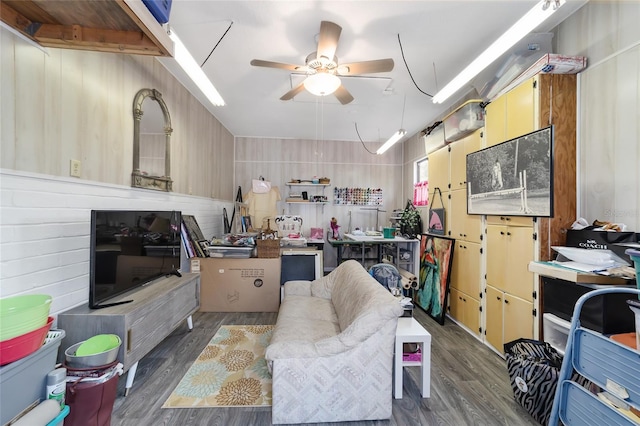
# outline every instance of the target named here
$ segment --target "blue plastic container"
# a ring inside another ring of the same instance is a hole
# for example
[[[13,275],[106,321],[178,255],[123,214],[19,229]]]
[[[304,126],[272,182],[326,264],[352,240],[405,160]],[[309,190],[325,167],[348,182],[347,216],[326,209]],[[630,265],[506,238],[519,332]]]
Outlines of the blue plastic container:
[[[157,21],[162,24],[169,22],[170,11],[171,9],[172,0],[142,0],[143,2]]]
[[[636,274],[636,281],[638,289],[640,289],[640,252],[639,250],[631,249],[626,249],[625,254],[629,255],[634,262],[635,266]]]
[[[67,405],[66,404],[58,416],[49,422],[46,426],[59,426],[63,425],[64,418],[69,414],[70,410],[69,406]]]

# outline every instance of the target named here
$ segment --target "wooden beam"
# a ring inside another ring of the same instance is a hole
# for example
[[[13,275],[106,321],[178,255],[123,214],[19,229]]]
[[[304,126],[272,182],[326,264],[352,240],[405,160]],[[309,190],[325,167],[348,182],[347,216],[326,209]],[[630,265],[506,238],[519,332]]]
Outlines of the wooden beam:
[[[66,48],[107,52],[152,55],[158,56],[164,53],[146,35],[139,31],[133,31],[111,30],[90,28],[77,25],[64,25],[42,24],[32,37],[42,45],[47,47]]]

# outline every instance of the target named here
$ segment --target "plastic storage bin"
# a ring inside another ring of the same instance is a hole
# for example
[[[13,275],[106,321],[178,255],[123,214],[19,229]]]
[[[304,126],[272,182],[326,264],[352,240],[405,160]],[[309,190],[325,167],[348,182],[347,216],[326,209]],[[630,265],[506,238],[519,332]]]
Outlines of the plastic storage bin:
[[[425,152],[427,155],[439,149],[445,145],[445,138],[444,125],[445,124],[441,123],[431,130],[428,134],[424,136],[425,148]]]
[[[57,336],[30,355],[0,368],[0,404],[0,424],[4,425],[33,404],[45,399],[46,395],[46,375],[55,368],[58,349],[65,334],[61,329]]]
[[[559,354],[564,355],[566,344],[568,339],[568,335],[570,327],[570,322],[562,319],[551,313],[543,313],[543,325],[544,341],[550,344]]]
[[[224,258],[250,258],[254,247],[228,246],[208,246],[209,257]]]
[[[142,0],[145,5],[157,21],[162,24],[167,23],[169,20],[170,13],[172,2],[172,0]]]
[[[471,100],[466,102],[456,110],[445,117],[443,121],[444,125],[445,142],[450,143],[460,139],[472,133],[476,130],[484,126],[484,110],[481,104],[481,100]]]

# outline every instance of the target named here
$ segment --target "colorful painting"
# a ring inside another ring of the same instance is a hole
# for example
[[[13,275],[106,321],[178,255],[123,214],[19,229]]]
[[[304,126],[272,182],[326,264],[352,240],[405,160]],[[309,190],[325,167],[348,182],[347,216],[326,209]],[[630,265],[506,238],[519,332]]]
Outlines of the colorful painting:
[[[447,297],[448,295],[455,240],[451,238],[429,234],[422,234],[420,245],[420,260],[419,283],[418,289],[414,294],[414,302],[424,310],[430,316],[443,325],[447,306]]]

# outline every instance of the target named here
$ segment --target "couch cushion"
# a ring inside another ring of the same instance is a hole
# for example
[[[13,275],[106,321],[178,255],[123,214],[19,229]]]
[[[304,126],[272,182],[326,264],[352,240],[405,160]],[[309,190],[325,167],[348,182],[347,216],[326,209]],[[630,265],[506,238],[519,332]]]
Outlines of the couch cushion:
[[[338,324],[338,319],[331,300],[314,297],[309,297],[297,295],[288,295],[282,303],[278,315],[278,325],[285,320],[293,322],[297,322],[311,320],[319,320],[326,321]]]
[[[331,294],[331,299],[340,324],[341,330],[345,331],[354,321],[362,315],[366,315],[365,319],[361,319],[357,322],[367,328],[370,326],[375,328],[378,324],[382,324],[391,318],[400,316],[403,310],[398,300],[394,297],[357,262],[349,261],[340,265],[334,272],[341,272],[335,277]]]

